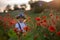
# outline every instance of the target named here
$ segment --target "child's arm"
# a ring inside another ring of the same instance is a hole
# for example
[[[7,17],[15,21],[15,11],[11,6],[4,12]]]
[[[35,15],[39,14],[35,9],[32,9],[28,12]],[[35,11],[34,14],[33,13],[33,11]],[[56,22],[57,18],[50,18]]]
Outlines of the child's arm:
[[[23,23],[27,22],[27,20],[26,18],[23,22],[25,22]]]

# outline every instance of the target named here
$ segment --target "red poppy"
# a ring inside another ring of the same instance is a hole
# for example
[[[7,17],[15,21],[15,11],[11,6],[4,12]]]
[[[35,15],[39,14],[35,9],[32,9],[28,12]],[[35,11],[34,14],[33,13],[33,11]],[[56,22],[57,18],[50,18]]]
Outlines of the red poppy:
[[[13,28],[14,32],[18,33],[16,32],[18,32],[18,28],[14,28],[14,30]]]
[[[27,26],[23,28],[25,31],[30,31],[30,27]]]
[[[42,24],[43,22],[44,21],[39,22]]]
[[[52,12],[51,14],[50,12],[49,16],[53,16]]]
[[[59,16],[56,16],[56,20],[59,20]]]
[[[49,26],[48,30],[51,32],[55,32],[56,28],[53,26]]]
[[[47,21],[48,20],[44,20],[42,21],[46,23]]]
[[[59,31],[55,34],[58,36],[60,36],[60,31]]]
[[[36,17],[36,21],[40,21],[41,20],[40,17]]]
[[[47,21],[46,20],[42,20],[41,22],[42,26],[48,27],[47,26]]]
[[[46,27],[47,27],[47,24],[45,23],[41,24]]]
[[[4,22],[7,22],[7,18],[5,16],[3,19]]]
[[[13,20],[10,20],[9,24],[13,25],[17,23],[16,22],[13,18]]]
[[[45,19],[48,17],[44,16],[41,18]]]

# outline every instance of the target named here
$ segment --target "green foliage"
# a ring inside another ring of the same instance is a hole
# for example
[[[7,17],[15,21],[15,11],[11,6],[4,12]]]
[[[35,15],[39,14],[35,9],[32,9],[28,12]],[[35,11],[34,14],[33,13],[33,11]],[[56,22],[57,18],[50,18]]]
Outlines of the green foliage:
[[[11,38],[8,40],[18,40],[18,38],[15,32],[11,29],[8,31],[8,36]]]

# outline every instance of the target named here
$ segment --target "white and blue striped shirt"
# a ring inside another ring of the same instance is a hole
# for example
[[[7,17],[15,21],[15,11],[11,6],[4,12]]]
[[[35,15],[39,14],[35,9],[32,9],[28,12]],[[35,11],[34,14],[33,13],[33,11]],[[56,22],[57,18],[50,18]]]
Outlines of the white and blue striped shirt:
[[[26,27],[26,24],[23,22],[18,22],[20,23],[18,24],[19,23],[16,23],[15,28],[18,28],[18,30],[22,30],[24,32],[25,32],[24,27]],[[19,24],[20,24],[20,26],[19,28]],[[20,28],[21,27],[21,29]]]

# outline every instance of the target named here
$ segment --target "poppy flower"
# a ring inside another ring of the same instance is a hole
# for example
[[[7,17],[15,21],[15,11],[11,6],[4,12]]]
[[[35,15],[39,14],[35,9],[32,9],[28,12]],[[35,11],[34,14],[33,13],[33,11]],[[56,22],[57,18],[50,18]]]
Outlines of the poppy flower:
[[[17,23],[16,22],[13,18],[13,20],[10,20],[9,24],[13,25]]]
[[[53,16],[52,12],[51,14],[50,12],[49,16]]]
[[[14,28],[14,30],[13,28],[14,32],[18,33],[16,32],[18,32],[18,28]]]
[[[56,16],[56,20],[59,20],[59,16]]]
[[[58,36],[60,36],[60,31],[59,31],[55,34]]]
[[[25,31],[30,31],[30,27],[27,26],[23,28]]]
[[[49,26],[48,30],[51,32],[55,32],[56,28],[53,26]]]
[[[7,22],[7,18],[5,16],[3,19],[4,22]]]
[[[39,22],[42,24],[43,22],[44,21]]]
[[[42,21],[46,23],[47,21],[48,20],[44,20]]]
[[[46,27],[47,27],[47,24],[45,23],[41,24]]]
[[[41,18],[45,19],[48,17],[44,16]]]
[[[41,22],[42,26],[48,27],[47,26],[47,21],[46,20],[42,20]]]
[[[36,21],[40,21],[41,20],[40,17],[36,17]]]

